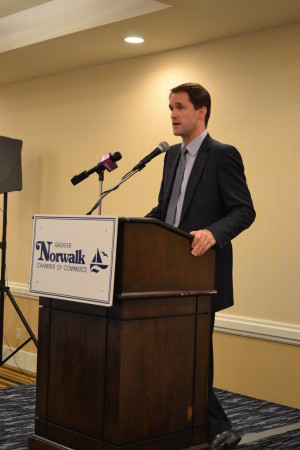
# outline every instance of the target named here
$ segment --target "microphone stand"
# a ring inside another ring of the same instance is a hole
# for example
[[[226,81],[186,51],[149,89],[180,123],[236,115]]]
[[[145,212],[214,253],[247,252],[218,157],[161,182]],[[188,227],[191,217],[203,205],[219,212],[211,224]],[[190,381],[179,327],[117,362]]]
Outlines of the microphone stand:
[[[98,198],[101,198],[103,190],[104,174],[104,169],[98,169],[97,172],[99,176],[99,193],[100,197]],[[102,201],[100,199],[98,206],[98,215],[102,215],[101,214]]]
[[[115,190],[122,184],[138,172],[143,168],[146,166],[133,170],[132,170],[125,175],[124,176],[123,178],[110,189],[102,193],[94,205],[91,209],[86,215],[91,215],[96,208],[101,204],[103,198],[111,192]]]
[[[95,209],[98,207],[98,215],[101,215],[102,201],[102,197],[103,187],[104,177],[105,167],[103,167],[99,165],[99,166],[96,170],[97,175],[98,173],[99,179],[99,199],[97,205]]]
[[[72,184],[75,185],[79,183],[88,177],[92,174],[96,172],[99,177],[99,192],[100,196],[97,203],[98,209],[98,214],[101,215],[101,205],[103,186],[104,176],[104,172],[106,168],[109,172],[113,170],[118,167],[115,161],[119,161],[122,157],[121,152],[116,152],[113,154],[108,154],[103,156],[98,164],[92,168],[84,171],[79,174],[74,176],[71,180]]]

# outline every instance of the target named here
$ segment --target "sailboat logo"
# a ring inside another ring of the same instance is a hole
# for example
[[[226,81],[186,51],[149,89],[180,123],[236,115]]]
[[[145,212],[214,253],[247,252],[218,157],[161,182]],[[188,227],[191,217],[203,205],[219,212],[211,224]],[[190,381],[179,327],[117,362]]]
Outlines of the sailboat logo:
[[[90,271],[93,272],[97,273],[101,270],[99,269],[106,269],[108,266],[108,264],[104,264],[102,258],[107,258],[108,258],[108,254],[103,251],[100,252],[98,248],[97,251],[90,265]]]

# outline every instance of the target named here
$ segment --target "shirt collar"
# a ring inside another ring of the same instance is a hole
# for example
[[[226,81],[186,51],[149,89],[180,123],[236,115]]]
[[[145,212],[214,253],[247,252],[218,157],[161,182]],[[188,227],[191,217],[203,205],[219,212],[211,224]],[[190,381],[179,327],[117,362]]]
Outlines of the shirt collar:
[[[197,155],[199,149],[208,133],[207,129],[206,131],[205,129],[204,132],[199,135],[193,140],[188,144],[185,146],[190,155],[194,157]],[[184,145],[182,142],[182,147],[180,148],[184,147]]]

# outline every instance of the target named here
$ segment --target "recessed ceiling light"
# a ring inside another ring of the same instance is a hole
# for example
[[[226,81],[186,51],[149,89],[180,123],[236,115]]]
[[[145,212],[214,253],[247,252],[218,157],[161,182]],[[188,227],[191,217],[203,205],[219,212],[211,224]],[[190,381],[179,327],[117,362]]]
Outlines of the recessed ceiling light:
[[[128,43],[132,43],[136,44],[143,43],[144,41],[144,39],[140,37],[136,37],[132,36],[133,37],[126,37],[124,40]]]

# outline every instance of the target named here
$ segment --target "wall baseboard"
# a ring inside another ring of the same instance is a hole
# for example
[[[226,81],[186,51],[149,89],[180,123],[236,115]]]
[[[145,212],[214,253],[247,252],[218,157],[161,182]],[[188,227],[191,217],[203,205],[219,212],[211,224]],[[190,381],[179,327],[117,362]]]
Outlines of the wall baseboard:
[[[300,345],[300,325],[289,324],[281,322],[271,321],[260,319],[255,319],[242,316],[237,316],[224,313],[217,313],[216,316],[215,327],[215,331],[253,338],[267,340],[287,344]],[[11,292],[16,295],[33,300],[38,300],[38,297],[31,295],[28,289],[28,285],[19,283],[12,283],[10,286]]]
[[[36,354],[20,350],[19,352],[18,352],[11,358],[4,364],[6,364],[10,366],[20,368],[29,372],[36,373],[37,365],[37,356]],[[15,349],[4,345],[3,348],[3,359],[4,359],[12,353]]]

